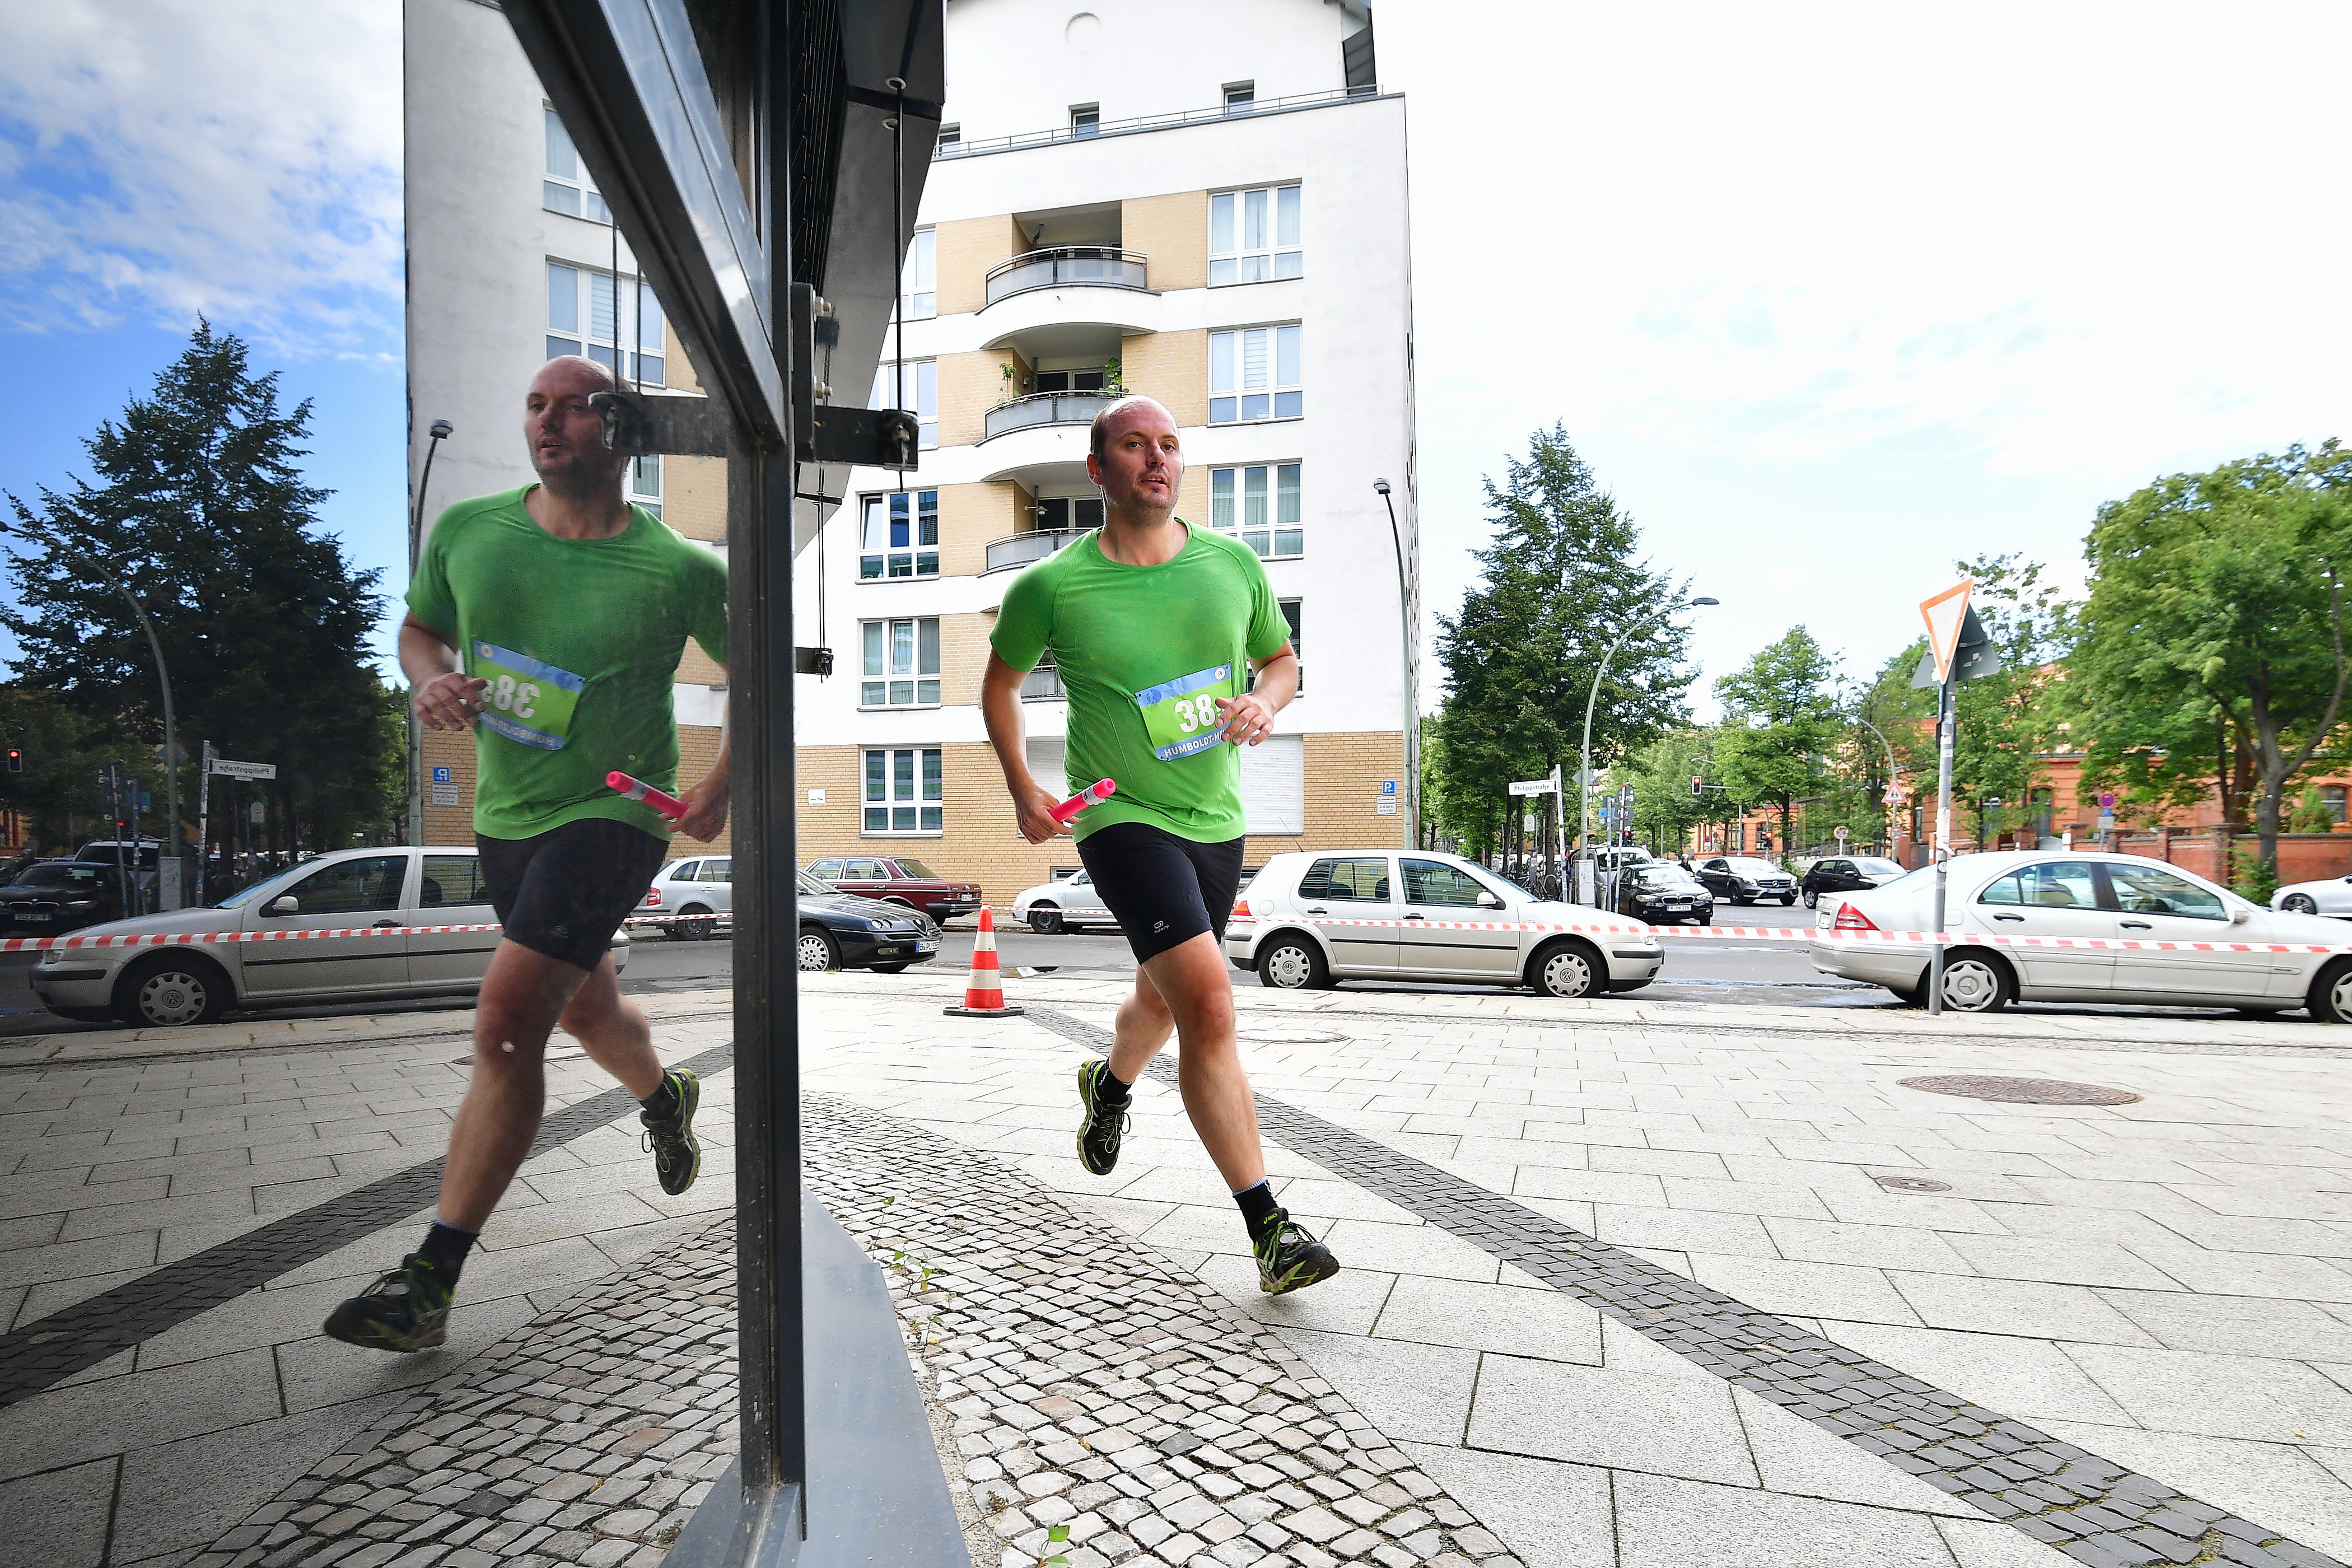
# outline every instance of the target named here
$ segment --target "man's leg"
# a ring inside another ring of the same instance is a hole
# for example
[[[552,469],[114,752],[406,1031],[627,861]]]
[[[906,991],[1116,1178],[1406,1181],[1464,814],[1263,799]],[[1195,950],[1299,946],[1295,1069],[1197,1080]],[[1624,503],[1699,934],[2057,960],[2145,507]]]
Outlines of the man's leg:
[[[541,1120],[545,1098],[543,1052],[549,1036],[590,976],[586,972],[510,941],[500,941],[485,977],[474,1032],[474,1076],[452,1130],[436,1215],[446,1224],[470,1231],[480,1231],[524,1160]]]
[[[1231,1191],[1241,1192],[1265,1180],[1265,1172],[1252,1090],[1238,1057],[1232,988],[1227,963],[1214,932],[1204,932],[1145,962],[1139,969],[1137,992],[1120,1009],[1111,1071],[1130,1084],[1164,1043],[1171,1024],[1180,1043],[1179,1086],[1189,1119]],[[1164,1018],[1156,1038],[1149,1038],[1149,1025]],[[1130,1011],[1138,1016],[1133,1036],[1128,1029]]]
[[[607,953],[573,996],[558,1026],[580,1041],[593,1060],[620,1081],[644,1108],[640,1116],[664,1191],[677,1196],[691,1186],[699,1174],[700,1147],[690,1128],[700,1098],[698,1078],[687,1068],[665,1070],[652,1046],[650,1021],[643,1011],[619,992],[614,963]]]

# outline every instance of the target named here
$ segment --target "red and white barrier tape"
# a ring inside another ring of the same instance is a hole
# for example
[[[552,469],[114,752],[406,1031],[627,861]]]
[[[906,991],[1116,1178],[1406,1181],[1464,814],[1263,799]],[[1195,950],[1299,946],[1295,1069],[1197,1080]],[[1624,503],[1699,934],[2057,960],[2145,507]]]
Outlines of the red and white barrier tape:
[[[14,938],[0,940],[0,952],[66,950],[198,945],[438,934],[496,932],[504,930],[499,922],[418,926],[375,926],[362,928],[304,929],[246,931],[139,933],[44,938]],[[673,925],[703,919],[724,921],[725,916],[676,916],[668,917],[629,917],[623,925]]]
[[[1672,936],[1719,940],[1824,941],[1832,942],[1964,945],[2098,950],[2318,953],[2352,952],[2352,943],[2264,943],[1942,932],[1838,930],[1810,927],[1654,926],[1638,922],[1494,922],[1357,919],[1318,915],[1284,920],[1293,924],[1367,928],[1534,932],[1569,932],[1628,937]],[[1258,916],[1235,916],[1229,925],[1255,924]]]

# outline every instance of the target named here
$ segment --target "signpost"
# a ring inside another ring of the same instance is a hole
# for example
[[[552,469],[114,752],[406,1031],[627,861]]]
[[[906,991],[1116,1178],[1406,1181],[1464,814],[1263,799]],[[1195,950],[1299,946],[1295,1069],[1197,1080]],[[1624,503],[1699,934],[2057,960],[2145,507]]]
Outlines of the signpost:
[[[274,781],[278,771],[274,763],[236,761],[215,756],[210,741],[205,741],[201,750],[199,829],[197,839],[196,896],[199,905],[205,900],[205,874],[209,860],[208,824],[210,780],[215,775],[243,781]],[[261,821],[262,804],[258,800],[252,803],[255,823]]]
[[[1969,603],[1974,579],[1966,579],[1922,603],[1920,608],[1928,631],[1929,647],[1914,674],[1912,687],[1938,690],[1938,791],[1933,853],[1936,868],[1931,946],[1927,983],[1929,1015],[1940,1017],[1942,1001],[1954,759],[1956,733],[1956,690],[1958,682],[1998,673],[2005,665]]]

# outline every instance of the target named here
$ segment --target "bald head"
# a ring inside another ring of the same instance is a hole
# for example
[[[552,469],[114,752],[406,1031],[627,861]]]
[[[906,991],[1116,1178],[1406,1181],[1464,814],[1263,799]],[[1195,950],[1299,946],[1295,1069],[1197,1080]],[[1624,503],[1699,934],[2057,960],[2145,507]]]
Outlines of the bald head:
[[[1164,521],[1172,514],[1181,489],[1185,464],[1172,415],[1150,396],[1128,395],[1108,405],[1093,421],[1087,466],[1089,479],[1102,489],[1108,514],[1138,527]]]
[[[592,395],[618,386],[610,369],[581,355],[562,355],[547,361],[533,376],[526,395],[525,435],[534,469],[549,490],[583,500],[598,499],[608,492],[617,495],[619,479],[628,458],[606,448],[601,420],[588,402]]]
[[[1089,440],[1089,454],[1097,459],[1102,457],[1114,432],[1139,418],[1156,416],[1156,422],[1174,430],[1172,416],[1164,406],[1150,396],[1139,394],[1129,394],[1108,404],[1097,415],[1091,424]]]

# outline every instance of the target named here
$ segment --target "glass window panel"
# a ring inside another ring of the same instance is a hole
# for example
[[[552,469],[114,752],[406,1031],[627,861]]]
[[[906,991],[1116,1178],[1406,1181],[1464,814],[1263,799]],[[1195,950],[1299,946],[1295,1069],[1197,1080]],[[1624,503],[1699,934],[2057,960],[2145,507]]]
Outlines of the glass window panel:
[[[882,497],[869,497],[866,502],[866,519],[864,539],[864,548],[870,551],[884,549],[887,543],[887,499]]]
[[[1266,394],[1251,394],[1241,398],[1241,417],[1244,420],[1263,419],[1269,416],[1269,400]]]
[[[631,489],[635,495],[658,498],[661,493],[661,458],[659,454],[648,454],[634,458],[631,467]]]
[[[1238,281],[1238,264],[1234,258],[1212,259],[1210,267],[1209,281],[1212,287],[1230,285]]]
[[[891,623],[891,674],[910,674],[914,672],[915,641],[914,623],[909,620]]]
[[[927,490],[918,493],[917,503],[919,525],[918,542],[926,545],[939,544],[939,491]]]
[[[1266,280],[1271,275],[1269,258],[1264,254],[1250,254],[1242,258],[1242,282],[1252,282]]]
[[[919,704],[938,704],[940,700],[940,682],[936,679],[925,679],[918,681],[917,700]]]
[[[1079,499],[1073,504],[1073,524],[1079,529],[1101,528],[1105,521],[1105,501],[1099,497]]]
[[[891,826],[893,832],[911,832],[917,830],[917,808],[910,806],[893,807],[891,814]]]
[[[937,575],[939,572],[939,556],[935,553],[919,553],[916,558],[916,574],[919,576]]]
[[[1258,556],[1265,559],[1270,552],[1269,534],[1265,531],[1244,531],[1242,537]]]
[[[864,812],[864,830],[870,833],[887,832],[888,824],[888,813],[887,807],[868,807]]]
[[[860,568],[860,579],[879,579],[884,575],[885,568],[884,557],[878,555],[861,556]]]
[[[547,268],[548,290],[548,326],[554,330],[576,332],[580,326],[578,271],[574,268],[550,263]]]
[[[607,274],[591,274],[589,278],[589,304],[590,319],[588,336],[610,342],[616,341],[615,301],[614,279]]]
[[[883,662],[885,625],[880,622],[866,622],[863,627],[864,651],[863,675],[870,677],[887,674]]]
[[[1303,553],[1303,533],[1300,530],[1276,530],[1275,536],[1275,555],[1284,557],[1297,556]]]
[[[1231,397],[1211,398],[1210,406],[1210,423],[1214,424],[1234,422],[1238,418],[1236,400]]]
[[[576,179],[578,175],[576,150],[559,117],[551,108],[544,111],[546,162],[546,173],[565,180]]]
[[[938,832],[943,830],[943,808],[939,806],[925,806],[920,809],[920,831]]]
[[[940,671],[940,624],[937,619],[924,619],[918,623],[919,634],[919,661],[915,668],[919,674],[936,675]]]
[[[1300,464],[1280,465],[1277,470],[1277,501],[1276,521],[1279,523],[1293,524],[1301,521],[1300,484]]]
[[[567,354],[577,355],[581,350],[581,345],[577,341],[551,336],[546,339],[547,355],[550,359]]]
[[[927,801],[940,801],[943,797],[942,752],[936,748],[922,752],[922,798]]]
[[[913,701],[914,683],[909,680],[893,680],[888,683],[890,705],[910,705]]]
[[[1231,254],[1235,248],[1234,243],[1236,195],[1229,193],[1215,195],[1212,197],[1210,249],[1213,255]]]
[[[1289,324],[1274,330],[1276,342],[1275,385],[1294,386],[1300,384],[1300,348],[1302,327]]]
[[[937,365],[935,361],[922,361],[914,366],[917,397],[915,407],[919,418],[927,421],[935,420],[937,408]]]
[[[1239,384],[1244,391],[1267,386],[1269,336],[1267,329],[1249,329],[1241,335],[1241,379]]]
[[[915,234],[909,253],[908,269],[908,284],[910,292],[929,292],[935,288],[935,230],[925,229]]]
[[[890,524],[888,542],[893,549],[901,549],[911,545],[909,514],[909,498],[904,491],[889,496]]]
[[[913,798],[914,784],[914,752],[910,750],[900,750],[892,753],[892,771],[893,798],[898,800],[909,800]]]
[[[581,198],[579,191],[574,187],[551,181],[542,181],[542,205],[546,210],[574,216],[581,216]]]
[[[1979,895],[1979,902],[1982,904],[2005,905],[2017,905],[2024,902],[2018,878],[2012,875],[1999,879],[1986,888]]]
[[[1236,334],[1228,331],[1211,334],[1211,387],[1213,392],[1232,391],[1234,387],[1234,341]]]
[[[1303,251],[1283,251],[1276,255],[1275,276],[1278,279],[1292,279],[1303,276]]]
[[[1244,249],[1257,250],[1265,247],[1267,191],[1252,189],[1244,194]]]
[[[648,353],[639,355],[638,379],[649,385],[665,385],[665,363],[662,356]]]
[[[865,797],[868,800],[882,800],[886,795],[887,753],[877,749],[866,752]]]
[[[1402,862],[1408,901],[1464,908],[1475,908],[1482,887],[1465,872],[1446,863],[1408,859]]]
[[[865,706],[883,706],[886,702],[886,684],[877,680],[863,682],[861,688],[861,704]]]
[[[2171,873],[2155,868],[2110,861],[2108,871],[2120,908],[2126,912],[2159,914],[2218,921],[2226,918],[2226,911],[2219,897]]]
[[[1234,509],[1234,471],[1229,468],[1212,470],[1212,526],[1229,531],[1236,526]]]
[[[614,363],[614,351],[611,346],[592,342],[588,347],[586,357],[614,371],[617,378],[618,372]]]
[[[1276,194],[1277,210],[1275,242],[1278,246],[1297,246],[1300,242],[1300,186],[1282,187]]]
[[[1267,523],[1267,469],[1264,467],[1253,467],[1244,470],[1244,526],[1255,529],[1264,529]]]
[[[1275,417],[1286,418],[1302,416],[1303,412],[1303,401],[1301,393],[1290,391],[1276,395],[1273,412]]]
[[[650,288],[640,281],[637,289],[638,329],[635,335],[635,341],[652,348],[658,348],[662,341],[663,317],[658,300]]]

